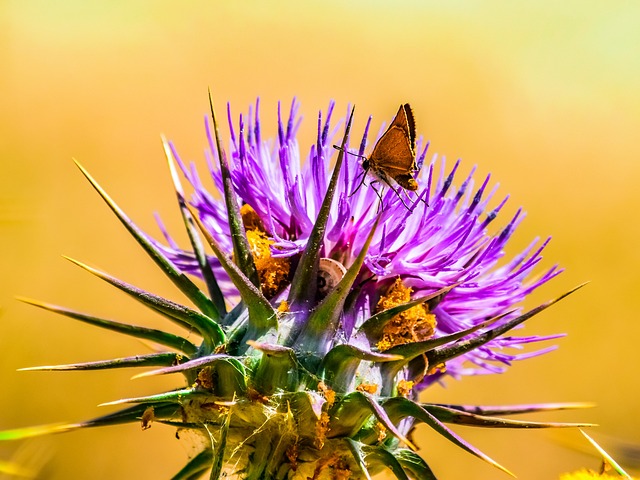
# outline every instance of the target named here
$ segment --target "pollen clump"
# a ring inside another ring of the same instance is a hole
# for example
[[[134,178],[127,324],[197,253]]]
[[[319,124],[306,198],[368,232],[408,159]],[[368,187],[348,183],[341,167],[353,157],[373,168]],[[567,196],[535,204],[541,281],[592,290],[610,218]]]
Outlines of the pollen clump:
[[[242,220],[244,226],[246,230],[253,230],[266,231],[264,225],[257,212],[248,204],[244,204],[240,209],[240,213]]]
[[[329,426],[330,418],[329,414],[324,410],[316,423],[315,430],[314,446],[319,449],[322,449],[324,445],[326,439],[326,435],[329,430]]]
[[[277,311],[280,313],[285,313],[289,312],[289,304],[286,300],[282,300],[277,308]]]
[[[267,298],[271,298],[277,293],[287,284],[290,270],[290,262],[288,258],[273,258],[271,252],[271,247],[275,242],[267,235],[262,222],[258,215],[253,208],[246,204],[241,207],[241,214],[244,226],[245,226],[247,239],[260,280],[261,287],[264,294]]]
[[[436,318],[434,314],[429,312],[427,304],[419,304],[393,317],[384,327],[382,337],[376,345],[379,351],[386,351],[394,346],[426,340],[434,335],[436,324]],[[411,301],[412,289],[404,285],[399,276],[382,297],[378,301],[376,312],[380,312]]]
[[[446,364],[444,363],[440,363],[430,368],[426,371],[428,375],[432,375],[436,373],[445,373],[446,371]]]
[[[398,381],[397,387],[397,391],[400,396],[407,397],[413,387],[415,382],[402,379]]]
[[[371,394],[375,394],[378,389],[378,385],[376,384],[363,382],[356,387],[356,390],[362,392]]]
[[[328,408],[332,408],[331,407],[335,402],[336,395],[335,391],[330,388],[323,382],[319,382],[318,385],[318,390],[321,392],[325,399],[327,403]]]

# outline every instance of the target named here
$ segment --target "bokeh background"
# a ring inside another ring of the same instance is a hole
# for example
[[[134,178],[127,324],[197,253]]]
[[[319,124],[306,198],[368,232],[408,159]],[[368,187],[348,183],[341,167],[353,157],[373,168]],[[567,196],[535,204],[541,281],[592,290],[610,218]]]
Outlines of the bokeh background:
[[[0,428],[85,419],[108,410],[95,405],[123,396],[143,395],[176,385],[170,378],[129,381],[129,371],[90,373],[16,373],[19,367],[93,360],[140,352],[138,341],[95,329],[20,303],[13,296],[22,295],[150,326],[166,325],[133,302],[63,259],[62,254],[86,261],[132,283],[179,300],[179,296],[127,234],[76,169],[71,158],[81,161],[143,229],[158,232],[152,214],[158,211],[173,232],[181,227],[160,141],[160,133],[174,140],[184,158],[204,162],[204,117],[208,111],[207,86],[221,109],[229,100],[237,114],[260,96],[267,129],[274,124],[276,101],[290,102],[294,94],[302,102],[304,146],[313,138],[317,111],[334,98],[340,113],[353,101],[358,107],[357,129],[371,113],[376,125],[391,118],[400,102],[412,102],[420,133],[431,141],[431,151],[463,160],[462,173],[477,163],[480,177],[491,171],[502,195],[512,194],[504,221],[522,204],[528,214],[508,252],[514,254],[537,236],[554,238],[545,255],[545,267],[558,263],[567,270],[528,301],[527,308],[588,280],[588,286],[530,322],[526,334],[569,333],[556,352],[515,365],[505,375],[470,378],[431,389],[424,396],[432,401],[471,404],[507,404],[556,401],[592,401],[598,407],[578,412],[563,412],[536,418],[599,423],[591,434],[630,468],[640,462],[638,277],[640,265],[639,183],[640,75],[640,3],[624,1],[403,1],[247,2],[134,0],[105,2],[2,0],[0,4],[0,365]],[[0,444],[0,458],[48,459],[42,479],[170,478],[190,453],[167,426],[156,425],[146,432],[133,425],[77,432],[19,444]],[[599,463],[577,431],[493,431],[458,428],[459,433],[526,480],[556,478],[560,472]],[[417,443],[439,478],[479,480],[508,478],[421,427]]]

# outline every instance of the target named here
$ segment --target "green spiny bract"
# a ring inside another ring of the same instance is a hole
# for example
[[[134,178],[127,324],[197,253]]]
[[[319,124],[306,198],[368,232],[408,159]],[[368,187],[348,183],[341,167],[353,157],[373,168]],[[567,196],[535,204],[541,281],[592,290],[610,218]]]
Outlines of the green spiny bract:
[[[260,138],[257,115],[245,141],[242,119],[239,140],[232,131],[235,165],[230,165],[222,146],[212,105],[214,135],[209,138],[220,168],[213,173],[225,202],[206,197],[198,181],[179,160],[171,144],[163,142],[191,246],[187,251],[162,246],[141,232],[83,167],[79,168],[131,234],[196,308],[169,301],[74,260],[81,266],[185,329],[184,336],[103,319],[49,304],[26,300],[35,305],[93,325],[160,344],[167,351],[99,362],[36,368],[30,370],[85,370],[127,367],[155,367],[137,376],[180,373],[187,381],[175,390],[145,397],[122,399],[108,404],[132,404],[120,411],[81,423],[2,432],[0,438],[9,439],[88,427],[136,422],[147,428],[154,422],[175,426],[180,437],[194,437],[201,449],[173,479],[195,479],[209,472],[209,478],[266,479],[365,479],[386,468],[399,479],[431,479],[434,475],[409,438],[414,425],[421,421],[461,448],[509,472],[454,433],[446,424],[523,428],[576,425],[509,420],[500,416],[581,406],[558,404],[489,408],[419,403],[418,392],[451,370],[458,371],[464,361],[507,362],[518,357],[491,357],[491,348],[517,344],[517,337],[502,336],[568,294],[523,313],[513,306],[529,292],[555,275],[554,269],[528,285],[523,281],[539,258],[539,250],[500,269],[493,268],[518,216],[499,235],[487,236],[486,227],[502,205],[482,218],[484,185],[465,209],[448,208],[462,198],[467,182],[456,192],[449,192],[453,173],[431,190],[433,163],[416,199],[390,185],[385,197],[371,187],[355,193],[359,177],[347,147],[354,110],[349,117],[331,177],[322,174],[332,153],[327,120],[312,151],[311,172],[283,179],[284,192],[258,163],[259,155],[270,157]],[[280,121],[278,154],[283,177],[293,168],[295,129],[291,118],[287,127]],[[175,163],[196,188],[196,197],[187,203]],[[439,253],[438,270],[429,270],[428,251]],[[272,203],[263,199],[259,179],[272,189]],[[198,275],[206,287],[203,291],[184,272]],[[458,328],[444,327],[457,309]],[[302,206],[307,204],[312,223],[300,218]],[[413,262],[425,271],[398,268]],[[192,341],[194,331],[203,339],[198,345]],[[406,230],[414,233],[395,246]],[[429,231],[429,239],[419,240],[421,231]],[[203,237],[215,256],[206,254]],[[525,336],[521,343],[544,339]],[[288,197],[281,206],[273,198]],[[300,190],[303,178],[310,184]],[[422,165],[426,148],[417,162]],[[399,196],[406,195],[410,206]]]

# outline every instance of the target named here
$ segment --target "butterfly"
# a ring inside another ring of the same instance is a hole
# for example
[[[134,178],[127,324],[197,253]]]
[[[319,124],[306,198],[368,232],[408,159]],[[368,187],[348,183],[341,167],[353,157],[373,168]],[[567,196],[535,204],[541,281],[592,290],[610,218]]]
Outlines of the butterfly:
[[[369,171],[380,180],[393,188],[390,179],[392,179],[403,188],[410,191],[416,191],[419,187],[413,176],[417,169],[415,155],[415,120],[409,103],[400,106],[398,112],[388,128],[375,145],[369,157],[364,159],[362,166],[366,175]]]

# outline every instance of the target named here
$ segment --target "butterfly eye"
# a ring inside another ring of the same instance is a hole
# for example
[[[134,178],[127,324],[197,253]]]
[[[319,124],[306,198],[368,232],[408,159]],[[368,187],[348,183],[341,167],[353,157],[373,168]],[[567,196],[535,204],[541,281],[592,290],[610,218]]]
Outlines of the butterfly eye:
[[[319,262],[317,290],[317,295],[318,299],[322,299],[336,286],[346,273],[346,268],[338,261],[328,258],[321,258]]]

